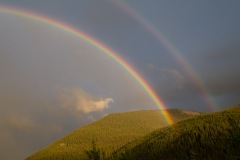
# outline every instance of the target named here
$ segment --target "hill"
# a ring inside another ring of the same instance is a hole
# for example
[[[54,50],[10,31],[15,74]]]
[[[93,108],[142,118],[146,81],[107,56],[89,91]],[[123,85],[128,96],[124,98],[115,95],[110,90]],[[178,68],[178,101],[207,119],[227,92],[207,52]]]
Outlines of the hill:
[[[91,124],[82,127],[74,131],[68,135],[58,140],[52,144],[26,159],[31,160],[38,160],[42,159],[46,160],[63,159],[87,159],[86,155],[84,151],[87,149],[91,148],[92,140],[96,139],[98,147],[105,151],[107,155],[128,143],[141,137],[157,129],[167,126],[168,124],[163,116],[159,110],[145,110],[141,111],[136,111],[121,113],[116,113],[109,115]],[[168,111],[174,122],[193,117],[200,113],[185,110],[177,109],[169,109]]]
[[[220,112],[209,114],[200,115],[190,119],[177,123],[170,127],[166,127],[162,129],[153,132],[144,137],[129,144],[124,146],[113,154],[111,159],[118,160],[150,160],[173,159],[236,159],[240,159],[240,105]]]

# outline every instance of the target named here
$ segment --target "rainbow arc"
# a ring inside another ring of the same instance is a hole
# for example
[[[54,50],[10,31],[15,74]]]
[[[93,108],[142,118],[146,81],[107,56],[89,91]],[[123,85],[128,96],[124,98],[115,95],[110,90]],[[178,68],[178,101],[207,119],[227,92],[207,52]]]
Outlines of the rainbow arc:
[[[166,107],[163,102],[157,95],[155,92],[139,73],[129,64],[123,59],[114,51],[96,39],[77,29],[69,25],[62,23],[50,18],[31,12],[20,9],[7,7],[5,6],[0,6],[0,13],[4,13],[27,18],[36,21],[47,24],[53,27],[55,27],[75,36],[82,39],[83,40],[102,51],[104,53],[117,63],[122,67],[135,78],[135,79],[148,94],[159,108],[161,112],[165,118],[168,123],[169,124],[173,124],[173,121],[166,109]]]
[[[160,31],[145,18],[140,14],[132,7],[129,5],[127,1],[113,0],[112,0],[115,4],[123,10],[134,19],[141,25],[154,37],[155,37],[159,44],[163,46],[168,52],[176,61],[180,66],[185,73],[195,86],[201,94],[202,98],[203,97],[206,104],[209,108],[211,111],[215,111],[216,107],[215,102],[211,98],[208,93],[207,89],[201,80],[201,79],[196,73],[184,57],[182,56],[180,51],[171,43],[167,39]]]

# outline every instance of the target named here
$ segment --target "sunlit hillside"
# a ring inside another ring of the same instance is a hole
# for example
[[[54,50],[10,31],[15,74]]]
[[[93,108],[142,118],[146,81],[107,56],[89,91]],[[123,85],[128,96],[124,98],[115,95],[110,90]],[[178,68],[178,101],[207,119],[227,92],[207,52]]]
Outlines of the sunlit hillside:
[[[91,124],[82,127],[74,131],[68,135],[58,140],[52,144],[28,158],[28,160],[49,159],[49,160],[60,159],[87,159],[86,155],[84,151],[87,149],[91,148],[92,141],[96,140],[97,145],[101,150],[105,151],[106,155],[110,155],[112,151],[116,150],[121,147],[132,141],[142,137],[147,134],[157,129],[164,127],[168,125],[164,117],[159,110],[152,110],[148,111],[144,110],[145,111],[135,111],[123,113],[117,113],[105,116],[105,117]],[[177,109],[168,109],[169,113],[173,119],[174,122],[176,122],[199,115],[199,113],[185,110]]]
[[[228,109],[220,112],[209,114],[200,115],[188,120],[182,121],[176,124],[171,127],[167,127],[156,131],[138,140],[131,143],[120,149],[114,153],[112,159],[117,160],[139,160],[182,159],[240,159],[240,104],[239,106]]]

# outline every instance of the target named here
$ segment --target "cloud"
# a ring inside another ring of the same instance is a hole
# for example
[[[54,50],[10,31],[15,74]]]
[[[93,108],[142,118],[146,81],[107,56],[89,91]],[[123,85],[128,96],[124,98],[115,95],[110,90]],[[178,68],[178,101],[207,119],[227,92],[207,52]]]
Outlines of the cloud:
[[[171,88],[181,89],[184,85],[186,81],[184,77],[177,69],[171,68],[161,68],[157,66],[156,65],[151,63],[147,63],[146,66],[152,73],[153,71],[155,75],[159,77],[160,75],[160,80],[162,80],[158,83],[164,83],[164,85],[167,81],[169,87],[170,84]]]
[[[175,69],[161,69],[161,79],[167,81],[169,81],[167,82],[171,85],[170,89],[182,89],[184,87],[185,81],[184,77],[183,76],[180,72]]]
[[[19,116],[14,115],[14,116],[9,117],[8,121],[8,125],[12,128],[13,128],[26,131],[30,132],[32,131],[36,131],[40,129],[38,128],[41,128],[39,124],[38,124],[34,121],[27,117]]]
[[[153,70],[157,69],[155,65],[151,63],[147,63],[147,67],[152,70]]]
[[[149,63],[148,62],[147,66],[154,74],[158,80],[158,84],[161,86],[161,90],[165,92],[171,92],[177,90],[179,90],[183,88],[186,82],[186,81],[183,75],[176,69],[162,68],[158,68],[156,65]]]
[[[90,9],[89,11],[85,13],[84,18],[85,16],[84,20],[85,24],[92,26],[93,25],[103,26],[108,28],[108,30],[113,28],[120,27],[124,27],[132,25],[132,19],[126,16],[126,13],[122,11],[119,7],[114,5],[115,4],[103,2],[99,3],[96,1],[98,7],[94,7],[95,5],[92,5],[94,8]]]
[[[10,114],[12,115],[1,116],[0,119],[0,130],[1,128],[0,137],[1,144],[0,147],[0,151],[1,159],[23,159],[40,149],[50,142],[55,140],[56,138],[56,134],[60,132],[62,132],[62,128],[56,124],[50,123],[46,123],[37,121],[37,120],[26,115],[16,114]],[[14,153],[15,154],[10,154],[10,153]]]
[[[60,93],[61,105],[68,110],[73,113],[79,112],[82,113],[89,113],[98,111],[102,111],[105,109],[109,108],[109,103],[114,101],[113,100],[112,98],[103,98],[92,95],[78,88],[73,88],[75,89],[65,89]]]
[[[234,59],[239,57],[240,50],[239,41],[238,43],[232,42],[234,43],[231,43],[223,45],[217,47],[212,50],[205,52],[207,53],[202,54],[201,53],[196,61],[200,58],[204,61],[211,62],[227,61],[231,62]]]
[[[8,130],[17,130],[25,133],[29,133],[36,132],[34,133],[40,132],[47,133],[45,134],[50,134],[55,132],[59,132],[61,129],[61,127],[54,124],[46,124],[40,123],[35,120],[31,118],[26,115],[24,116],[25,115],[11,114],[13,115],[9,115],[6,117],[1,117],[1,121],[0,126],[2,128],[4,128]]]

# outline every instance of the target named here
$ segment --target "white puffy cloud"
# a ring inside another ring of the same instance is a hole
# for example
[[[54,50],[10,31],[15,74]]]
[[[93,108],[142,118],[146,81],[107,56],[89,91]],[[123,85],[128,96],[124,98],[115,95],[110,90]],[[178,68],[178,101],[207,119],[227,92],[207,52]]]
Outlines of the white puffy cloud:
[[[103,110],[108,108],[110,102],[114,102],[112,98],[103,98],[96,96],[90,94],[78,88],[75,88],[71,89],[63,89],[60,95],[61,99],[61,105],[65,108],[73,113],[79,112],[82,113],[89,113],[99,111],[103,111]]]

